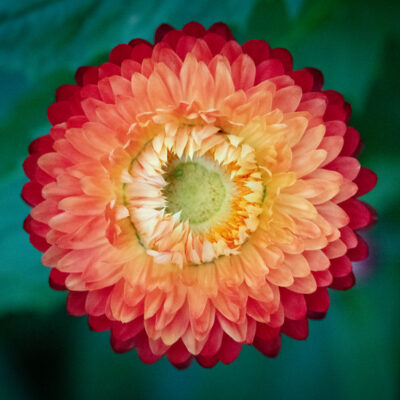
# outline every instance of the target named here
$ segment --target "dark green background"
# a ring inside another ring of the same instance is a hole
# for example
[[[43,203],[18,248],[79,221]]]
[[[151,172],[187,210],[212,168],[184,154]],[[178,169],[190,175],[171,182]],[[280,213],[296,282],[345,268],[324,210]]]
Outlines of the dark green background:
[[[292,0],[278,1],[236,0],[227,2],[183,0],[158,1],[154,0],[109,1],[87,0],[75,1],[23,0],[3,1],[0,5],[0,130],[1,138],[0,183],[0,398],[5,399],[154,399],[158,398],[187,399],[221,398],[240,399],[399,399],[399,328],[400,240],[399,224],[400,176],[399,160],[400,140],[400,1],[314,1]],[[374,192],[364,197],[379,211],[379,225],[365,234],[371,243],[372,257],[356,266],[358,285],[349,292],[332,293],[332,305],[326,320],[310,323],[310,337],[302,343],[284,337],[282,351],[278,359],[267,359],[250,347],[246,347],[234,364],[205,370],[194,364],[186,371],[177,371],[165,360],[150,366],[141,363],[134,352],[123,355],[114,354],[108,344],[108,335],[88,331],[85,318],[69,318],[64,309],[65,293],[51,291],[47,285],[48,270],[40,264],[40,254],[29,245],[27,236],[22,230],[22,221],[30,209],[20,201],[19,193],[25,180],[21,167],[30,140],[49,131],[45,108],[53,101],[56,86],[73,82],[74,71],[78,66],[103,62],[112,47],[138,36],[150,40],[159,23],[167,22],[179,28],[191,20],[197,20],[207,27],[218,20],[228,22],[240,43],[253,38],[265,39],[274,47],[286,47],[293,53],[295,67],[314,66],[324,71],[326,88],[341,91],[353,107],[352,125],[359,129],[366,145],[361,161],[379,174],[379,182]]]

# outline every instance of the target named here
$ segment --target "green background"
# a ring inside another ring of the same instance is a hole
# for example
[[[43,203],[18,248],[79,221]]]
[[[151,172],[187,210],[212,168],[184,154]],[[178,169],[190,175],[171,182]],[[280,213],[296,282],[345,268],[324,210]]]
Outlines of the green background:
[[[184,399],[222,398],[239,399],[392,399],[399,398],[399,372],[400,196],[400,174],[399,161],[400,139],[400,1],[380,1],[296,0],[274,1],[157,0],[106,1],[94,0],[69,1],[29,0],[9,1],[1,0],[0,5],[0,252],[0,398],[5,399],[157,399],[161,398]],[[206,370],[194,364],[186,371],[176,371],[165,359],[151,366],[140,363],[135,351],[120,356],[113,353],[108,343],[108,333],[90,333],[85,318],[70,318],[64,309],[65,293],[51,291],[47,285],[48,270],[40,264],[40,253],[33,249],[22,229],[22,222],[29,210],[22,202],[19,194],[25,179],[21,167],[30,140],[49,131],[45,108],[52,103],[57,85],[72,83],[75,69],[81,65],[96,65],[106,60],[108,50],[138,36],[152,41],[153,32],[160,23],[167,22],[178,28],[193,19],[207,26],[219,20],[228,23],[240,43],[255,38],[268,40],[272,47],[286,47],[293,53],[295,68],[313,66],[323,70],[325,77],[325,88],[341,91],[353,107],[352,125],[359,129],[365,142],[362,163],[378,172],[379,180],[377,188],[364,198],[379,211],[379,224],[365,234],[371,245],[371,258],[355,266],[358,284],[350,292],[333,292],[331,308],[325,320],[310,323],[310,337],[301,343],[284,337],[281,353],[277,359],[268,359],[247,345],[235,363]]]

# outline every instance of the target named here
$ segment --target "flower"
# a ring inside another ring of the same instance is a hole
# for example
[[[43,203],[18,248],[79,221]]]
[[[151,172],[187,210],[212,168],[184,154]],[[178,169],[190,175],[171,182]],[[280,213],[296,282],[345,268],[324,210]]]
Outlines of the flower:
[[[347,124],[352,110],[340,93],[323,89],[323,74],[312,68],[293,70],[291,53],[257,39],[238,45],[227,25],[216,23],[207,30],[198,23],[188,23],[181,31],[162,24],[155,33],[155,46],[139,38],[113,48],[107,62],[98,67],[80,67],[76,74],[76,85],[63,85],[57,89],[55,102],[48,109],[51,133],[33,141],[23,167],[30,181],[23,187],[22,196],[33,209],[24,223],[32,244],[43,253],[42,263],[50,268],[50,286],[57,290],[68,290],[67,311],[76,316],[88,314],[90,328],[96,331],[111,330],[111,345],[117,353],[136,348],[140,359],[150,364],[164,355],[178,368],[186,368],[194,359],[205,368],[235,360],[244,344],[252,344],[262,353],[272,358],[279,353],[282,333],[299,340],[308,336],[308,319],[322,319],[329,308],[329,289],[345,290],[355,285],[351,262],[365,259],[369,247],[357,232],[374,222],[374,210],[357,198],[375,187],[376,174],[360,165],[355,156],[359,150],[359,133]]]

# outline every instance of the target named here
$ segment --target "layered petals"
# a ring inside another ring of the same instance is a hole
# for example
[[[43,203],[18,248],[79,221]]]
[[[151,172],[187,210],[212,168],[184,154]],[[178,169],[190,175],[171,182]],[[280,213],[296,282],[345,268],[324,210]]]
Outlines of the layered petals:
[[[117,46],[110,52],[109,61],[98,67],[80,67],[76,73],[76,85],[61,85],[47,114],[52,127],[50,133],[33,141],[23,167],[29,180],[22,189],[22,197],[33,209],[23,225],[33,245],[43,253],[42,263],[50,268],[49,284],[54,290],[68,290],[67,311],[74,316],[88,315],[91,330],[111,332],[111,346],[118,354],[136,348],[141,361],[152,364],[164,356],[178,369],[187,368],[194,360],[207,369],[219,362],[229,364],[237,358],[244,344],[252,345],[267,357],[276,357],[281,349],[281,333],[298,340],[307,339],[310,319],[322,319],[330,307],[329,289],[346,290],[356,283],[351,263],[368,257],[368,245],[358,231],[369,227],[376,221],[376,212],[359,198],[376,186],[376,173],[360,165],[356,157],[359,149],[360,134],[347,124],[352,110],[339,93],[322,89],[324,76],[313,67],[294,71],[292,57],[286,49],[272,48],[265,41],[251,40],[240,46],[226,25],[218,22],[207,29],[197,23],[189,23],[179,31],[165,24],[156,29],[154,45],[139,38]]]

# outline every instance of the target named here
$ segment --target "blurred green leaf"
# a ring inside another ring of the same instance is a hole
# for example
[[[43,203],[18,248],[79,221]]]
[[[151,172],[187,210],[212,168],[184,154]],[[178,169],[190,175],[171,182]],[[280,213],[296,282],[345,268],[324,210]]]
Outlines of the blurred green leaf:
[[[300,14],[304,1],[305,0],[284,0],[286,7],[291,18],[296,18]]]
[[[220,20],[235,25],[243,24],[252,8],[254,0],[243,2],[238,0],[217,2],[211,0],[187,2],[186,0],[172,0],[168,2],[160,2],[156,0],[125,0],[117,2],[110,0],[83,0],[79,2],[79,7],[71,6],[71,2],[67,0],[58,1],[33,1],[14,2],[12,6],[3,4],[0,10],[0,69],[26,72],[30,79],[37,79],[55,69],[62,68],[73,69],[87,63],[105,50],[109,51],[119,43],[127,42],[135,37],[142,37],[151,41],[155,30],[159,24],[167,22],[179,28],[191,20],[195,20],[208,26]]]
[[[18,175],[0,183],[0,210],[3,210],[1,217],[0,238],[1,259],[0,264],[0,314],[27,310],[48,311],[59,305],[65,298],[65,294],[55,292],[48,287],[48,276],[49,270],[40,264],[40,253],[30,245],[28,236],[22,229],[23,220],[29,212],[29,207],[24,204],[19,196],[24,180]]]
[[[385,41],[381,57],[379,59],[376,72],[371,80],[371,84],[368,92],[365,98],[365,105],[364,114],[354,114],[354,123],[362,133],[365,141],[367,145],[363,154],[363,158],[369,162],[375,162],[375,160],[382,160],[388,168],[393,169],[386,176],[391,179],[387,181],[388,186],[398,172],[399,168],[398,162],[400,142],[399,128],[400,124],[400,99],[399,95],[400,91],[400,81],[399,77],[400,65],[400,36],[389,36]],[[397,191],[396,186],[392,190]]]
[[[323,2],[308,0],[302,6],[297,19],[290,19],[290,10],[281,0],[259,0],[249,19],[248,28],[251,36],[267,40],[272,47],[286,47],[291,51],[294,57],[295,68],[310,66],[321,69],[325,77],[325,88],[336,90],[344,94],[355,110],[360,111],[365,104],[372,80],[378,69],[386,37],[398,28],[398,17],[400,13],[400,3],[389,2],[383,7],[381,3],[370,0],[365,1],[357,0],[348,1],[340,0],[328,0]]]
[[[36,84],[26,88],[24,93],[17,96],[18,100],[14,101],[10,100],[11,105],[8,106],[8,110],[0,121],[0,132],[2,132],[2,156],[0,159],[0,179],[18,169],[21,171],[23,159],[28,156],[28,146],[33,139],[48,133],[51,125],[47,122],[46,113],[47,108],[54,100],[55,87],[59,86],[60,82],[67,83],[72,83],[72,74],[64,70],[60,70],[54,72],[46,77],[46,85]]]

